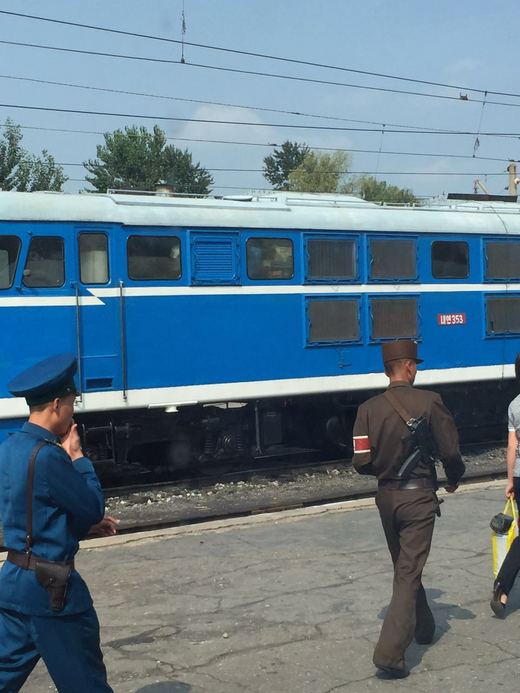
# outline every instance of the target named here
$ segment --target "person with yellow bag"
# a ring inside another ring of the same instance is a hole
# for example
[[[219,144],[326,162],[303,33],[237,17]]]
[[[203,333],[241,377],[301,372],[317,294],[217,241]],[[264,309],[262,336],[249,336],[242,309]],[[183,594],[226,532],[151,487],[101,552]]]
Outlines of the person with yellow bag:
[[[510,404],[508,410],[508,442],[506,459],[507,463],[508,480],[505,493],[508,500],[504,513],[513,517],[513,523],[506,533],[499,537],[510,547],[500,567],[498,564],[500,551],[498,547],[497,534],[493,538],[493,564],[495,576],[492,598],[490,602],[491,609],[497,617],[502,619],[506,617],[506,605],[509,593],[520,570],[520,537],[516,536],[518,532],[518,499],[520,495],[520,453],[519,449],[520,435],[520,394]],[[515,360],[515,371],[516,381],[520,386],[520,353]]]

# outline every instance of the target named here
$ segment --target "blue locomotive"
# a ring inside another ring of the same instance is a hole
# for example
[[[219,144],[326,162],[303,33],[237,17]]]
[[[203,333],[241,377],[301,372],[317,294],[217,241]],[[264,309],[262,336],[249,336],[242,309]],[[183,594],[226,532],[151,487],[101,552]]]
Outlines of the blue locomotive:
[[[513,361],[520,348],[520,205],[495,202],[451,201],[428,207],[387,207],[344,196],[277,193],[221,199],[139,194],[74,194],[0,192],[0,438],[18,425],[27,412],[22,401],[10,397],[5,386],[12,375],[41,358],[59,352],[77,353],[79,364],[78,420],[91,455],[100,462],[155,461],[173,468],[249,455],[263,457],[323,448],[344,449],[350,438],[350,427],[356,405],[387,382],[381,372],[380,343],[385,340],[410,337],[419,341],[423,363],[416,384],[442,388],[452,408],[464,402],[467,420],[477,427],[504,410],[513,384]]]

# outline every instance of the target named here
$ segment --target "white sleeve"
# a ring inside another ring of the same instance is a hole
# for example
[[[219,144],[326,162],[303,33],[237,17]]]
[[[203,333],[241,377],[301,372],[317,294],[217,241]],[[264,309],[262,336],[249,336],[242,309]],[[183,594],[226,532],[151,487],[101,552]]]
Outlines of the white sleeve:
[[[511,432],[515,432],[517,429],[516,419],[515,412],[513,405],[513,402],[511,402],[508,408],[508,431]]]

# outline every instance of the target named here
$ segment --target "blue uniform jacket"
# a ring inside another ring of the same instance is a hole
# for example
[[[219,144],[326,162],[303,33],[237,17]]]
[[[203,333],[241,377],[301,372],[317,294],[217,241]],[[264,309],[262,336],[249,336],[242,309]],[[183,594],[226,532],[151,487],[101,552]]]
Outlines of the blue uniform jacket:
[[[21,552],[25,549],[26,523],[26,489],[29,458],[36,443],[43,439],[51,441],[39,451],[36,459],[33,489],[33,555],[49,560],[71,560],[79,550],[79,540],[87,535],[90,527],[104,517],[104,500],[99,481],[90,460],[84,457],[72,462],[69,456],[57,443],[59,439],[43,428],[27,421],[20,431],[12,435],[0,445],[0,511],[4,535],[4,546]],[[48,593],[37,581],[34,571],[25,570],[6,561],[0,572],[0,607],[35,616],[63,616],[82,612],[92,606],[92,599],[85,583],[77,571],[72,571],[68,586],[65,607],[60,613],[50,610]]]

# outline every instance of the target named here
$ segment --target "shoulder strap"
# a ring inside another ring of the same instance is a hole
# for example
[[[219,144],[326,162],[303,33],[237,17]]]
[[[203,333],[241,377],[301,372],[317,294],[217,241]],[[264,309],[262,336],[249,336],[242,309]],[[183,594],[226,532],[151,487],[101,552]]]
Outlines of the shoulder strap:
[[[40,440],[33,448],[30,457],[28,467],[26,494],[26,519],[27,523],[26,530],[25,551],[28,556],[31,554],[33,541],[32,532],[33,508],[33,488],[35,464],[36,457],[41,448],[46,445],[48,441],[44,440]]]
[[[384,395],[391,405],[406,424],[411,421],[413,417],[411,417],[403,406],[399,402],[391,390],[387,389],[384,393]]]

